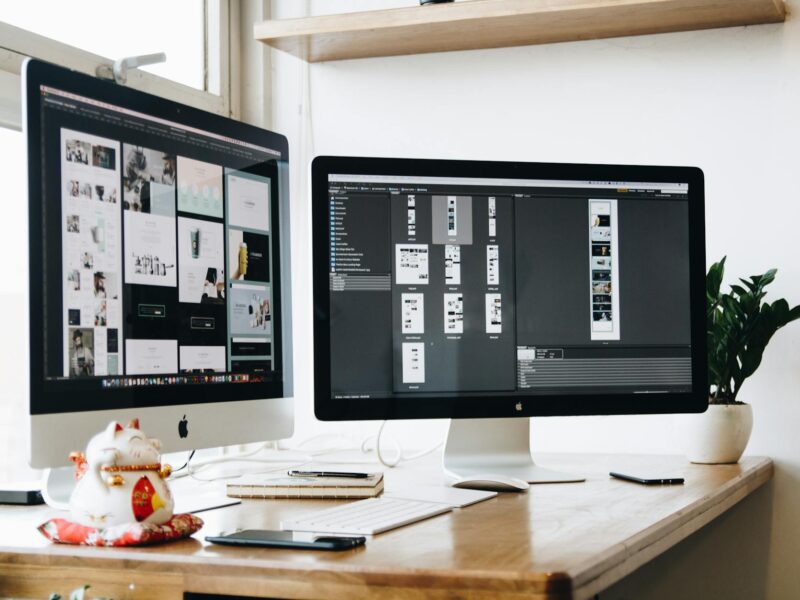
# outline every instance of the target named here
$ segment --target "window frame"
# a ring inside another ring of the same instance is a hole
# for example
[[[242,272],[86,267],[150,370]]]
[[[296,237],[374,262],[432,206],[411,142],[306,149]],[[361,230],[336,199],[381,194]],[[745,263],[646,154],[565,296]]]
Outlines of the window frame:
[[[236,60],[234,49],[238,49],[240,36],[238,20],[232,20],[228,0],[204,0],[205,41],[204,46],[204,91],[137,69],[131,69],[128,74],[127,86],[224,116],[237,117],[238,109],[231,101],[232,94],[231,61]],[[112,65],[114,60],[122,57],[104,57],[0,21],[0,112],[0,127],[21,130],[21,67],[26,57],[33,57],[95,76],[98,65]]]

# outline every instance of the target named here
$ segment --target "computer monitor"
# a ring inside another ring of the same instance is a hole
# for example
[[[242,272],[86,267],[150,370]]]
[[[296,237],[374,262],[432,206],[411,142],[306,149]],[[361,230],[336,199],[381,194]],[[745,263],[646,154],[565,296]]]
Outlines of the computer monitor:
[[[31,465],[38,468],[67,464],[69,451],[83,449],[89,437],[111,421],[139,417],[146,433],[161,440],[165,452],[284,438],[293,432],[289,264],[288,148],[285,136],[39,61],[27,61],[22,74],[29,173],[29,280]]]
[[[456,476],[487,472],[511,475],[531,481],[573,481],[577,477],[544,472],[531,462],[528,420],[515,417],[690,412],[702,412],[707,404],[703,172],[696,168],[321,157],[312,164],[315,396],[315,413],[322,420],[453,418],[444,454],[446,472]]]

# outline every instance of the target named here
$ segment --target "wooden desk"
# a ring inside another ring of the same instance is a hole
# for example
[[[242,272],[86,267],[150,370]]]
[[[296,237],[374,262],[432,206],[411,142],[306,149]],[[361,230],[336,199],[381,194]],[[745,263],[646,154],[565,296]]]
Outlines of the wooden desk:
[[[772,461],[766,458],[744,458],[739,465],[713,466],[690,465],[683,457],[585,455],[538,456],[541,465],[587,474],[587,483],[534,485],[528,494],[509,494],[368,539],[366,547],[340,553],[269,549],[245,549],[208,545],[202,536],[243,527],[277,529],[280,519],[331,505],[324,501],[248,501],[244,505],[203,513],[207,525],[191,539],[159,547],[131,549],[105,549],[50,545],[33,528],[52,513],[48,508],[0,507],[0,597],[45,598],[51,591],[65,592],[84,583],[92,583],[92,593],[117,599],[180,599],[185,592],[263,597],[347,599],[352,598],[590,598],[693,533],[772,478]],[[608,470],[655,465],[684,475],[685,486],[646,487],[609,478]],[[436,458],[387,472],[387,486],[401,486],[410,481],[432,483],[442,481]]]

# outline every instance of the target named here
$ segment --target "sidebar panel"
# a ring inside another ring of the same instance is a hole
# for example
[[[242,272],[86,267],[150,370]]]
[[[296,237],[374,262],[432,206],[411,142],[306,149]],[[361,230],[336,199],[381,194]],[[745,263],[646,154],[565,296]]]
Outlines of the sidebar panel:
[[[342,193],[329,196],[330,226],[330,308],[332,388],[333,394],[389,395],[392,390],[392,318],[390,221],[389,194]],[[403,227],[408,227],[408,213],[403,215]]]

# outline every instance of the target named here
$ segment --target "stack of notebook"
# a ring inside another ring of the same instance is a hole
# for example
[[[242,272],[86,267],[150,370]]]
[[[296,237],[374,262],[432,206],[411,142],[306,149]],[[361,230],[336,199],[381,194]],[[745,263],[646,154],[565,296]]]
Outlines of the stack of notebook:
[[[227,484],[227,495],[234,498],[281,499],[345,499],[377,497],[384,489],[383,473],[372,473],[365,478],[274,476],[247,477],[238,482]]]

